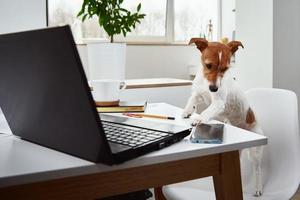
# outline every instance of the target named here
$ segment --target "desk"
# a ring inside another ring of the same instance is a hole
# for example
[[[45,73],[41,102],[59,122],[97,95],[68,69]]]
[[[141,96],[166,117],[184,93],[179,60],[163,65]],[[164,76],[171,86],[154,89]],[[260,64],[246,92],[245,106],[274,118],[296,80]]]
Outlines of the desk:
[[[187,101],[191,94],[192,81],[188,80],[177,79],[171,78],[153,78],[149,79],[131,79],[125,80],[126,84],[126,90],[122,90],[119,97],[123,100],[132,101],[141,101],[146,100],[151,103],[163,102],[167,102],[175,106],[184,107]]]
[[[242,198],[239,158],[238,150],[259,145],[263,145],[267,143],[267,138],[226,124],[223,144],[192,144],[186,139],[162,150],[153,152],[124,163],[120,165],[108,166],[101,164],[96,164],[62,153],[28,142],[21,140],[14,136],[0,137],[0,199],[92,199],[125,193],[139,190],[147,188],[154,188],[168,184],[210,176],[214,176],[214,181],[217,198],[232,200]],[[159,103],[157,104],[149,104],[146,111],[150,113],[171,115],[176,117],[176,121],[164,121],[164,123],[170,123],[188,124],[189,120],[180,119],[181,109],[167,104]]]
[[[192,81],[191,80],[187,80],[171,78],[151,78],[149,79],[131,79],[125,80],[126,84],[126,89],[131,89],[150,88],[171,87],[178,86],[190,86],[192,85]]]

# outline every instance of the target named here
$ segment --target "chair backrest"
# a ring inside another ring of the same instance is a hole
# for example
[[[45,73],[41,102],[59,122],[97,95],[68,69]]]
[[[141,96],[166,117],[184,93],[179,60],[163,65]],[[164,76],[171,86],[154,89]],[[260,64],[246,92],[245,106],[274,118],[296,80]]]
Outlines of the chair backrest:
[[[1,106],[0,108],[0,134],[3,133],[8,134],[12,134],[12,133],[7,122],[5,117],[2,111]],[[1,134],[0,136],[1,138]]]
[[[265,88],[258,89],[252,89],[246,92],[247,98],[265,135],[268,137],[268,145],[264,147],[264,152],[262,164],[263,178],[265,193],[273,194],[279,191],[285,191],[284,194],[292,194],[298,188],[300,180],[300,147],[298,113],[297,97],[295,93],[291,91],[281,89]],[[253,179],[253,176],[251,172],[251,163],[243,158],[242,161],[242,165],[246,177],[243,179]]]

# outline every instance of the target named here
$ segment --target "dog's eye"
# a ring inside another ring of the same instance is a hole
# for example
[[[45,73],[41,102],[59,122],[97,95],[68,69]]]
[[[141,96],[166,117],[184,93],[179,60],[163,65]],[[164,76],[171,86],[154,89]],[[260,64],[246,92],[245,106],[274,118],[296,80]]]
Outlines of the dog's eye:
[[[223,72],[222,73],[226,71],[228,68],[223,68],[219,70],[221,71],[219,72]]]
[[[212,65],[210,64],[206,64],[206,68],[209,69],[213,68],[212,67]]]

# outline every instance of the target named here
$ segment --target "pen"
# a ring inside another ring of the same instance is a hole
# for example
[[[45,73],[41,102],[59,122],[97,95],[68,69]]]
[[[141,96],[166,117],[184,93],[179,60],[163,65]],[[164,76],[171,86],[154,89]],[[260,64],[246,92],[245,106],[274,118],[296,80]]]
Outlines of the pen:
[[[133,113],[123,113],[123,115],[131,117],[142,118],[142,117],[155,118],[160,119],[171,120],[175,120],[175,117],[165,116],[159,115],[149,114]]]

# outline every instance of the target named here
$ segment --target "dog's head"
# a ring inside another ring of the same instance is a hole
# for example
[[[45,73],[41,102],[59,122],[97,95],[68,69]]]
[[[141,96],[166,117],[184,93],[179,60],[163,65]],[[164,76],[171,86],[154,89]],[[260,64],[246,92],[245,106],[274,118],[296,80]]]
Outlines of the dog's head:
[[[203,67],[203,74],[207,81],[209,86],[209,90],[212,92],[216,92],[220,86],[223,77],[226,72],[230,66],[230,60],[232,55],[237,51],[239,46],[244,48],[241,42],[237,41],[231,41],[226,45],[222,43],[218,42],[209,42],[205,39],[201,38],[192,38],[189,43],[190,44],[195,43],[197,47],[202,53],[201,58],[202,63]]]

